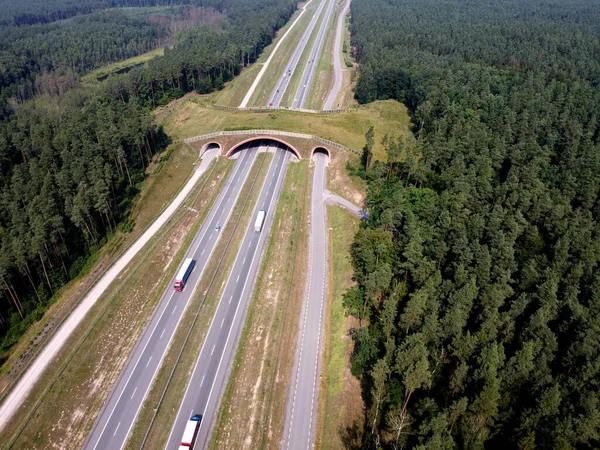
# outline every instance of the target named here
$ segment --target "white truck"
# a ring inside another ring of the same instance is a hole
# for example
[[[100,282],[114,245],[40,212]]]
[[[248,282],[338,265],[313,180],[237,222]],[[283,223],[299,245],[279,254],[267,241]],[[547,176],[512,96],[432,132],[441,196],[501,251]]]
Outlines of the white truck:
[[[193,415],[188,421],[185,428],[182,438],[181,444],[178,450],[188,450],[193,448],[196,438],[199,427],[202,417],[201,415]]]
[[[264,210],[259,210],[258,215],[257,215],[254,227],[256,233],[260,233],[262,229],[266,215],[266,211]]]
[[[189,276],[195,264],[195,260],[191,258],[186,258],[177,275],[174,282],[174,287],[175,291],[181,292],[182,291]]]

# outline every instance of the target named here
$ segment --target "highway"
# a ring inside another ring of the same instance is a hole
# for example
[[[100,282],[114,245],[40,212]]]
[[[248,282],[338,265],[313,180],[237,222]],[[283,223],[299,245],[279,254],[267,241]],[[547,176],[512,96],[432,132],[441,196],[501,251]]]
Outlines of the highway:
[[[285,417],[282,449],[305,450],[312,447],[315,435],[315,425],[317,416],[320,361],[323,337],[323,318],[325,313],[327,289],[327,245],[326,216],[324,202],[327,156],[321,153],[313,154],[314,168],[311,199],[308,277],[297,339],[292,378],[288,395]]]
[[[254,145],[243,151],[227,179],[223,188],[185,255],[196,259],[196,264],[182,292],[176,292],[170,283],[158,304],[156,310],[137,343],[111,393],[95,423],[84,445],[88,449],[122,449],[125,445],[136,419],[181,319],[191,299],[197,285],[219,240],[220,232],[216,227],[224,227],[229,218],[258,152],[260,146]]]
[[[194,448],[198,450],[206,447],[217,413],[222,393],[225,388],[246,314],[252,295],[257,273],[266,244],[291,153],[280,147],[275,153],[262,187],[261,193],[254,209],[226,284],[186,389],[180,408],[177,414],[165,448],[171,450],[178,450],[187,420],[194,414],[203,415]],[[262,231],[258,233],[254,230],[255,219],[259,210],[266,210],[266,217]]]
[[[267,103],[268,106],[280,106],[282,98],[295,71],[299,61],[309,40],[313,30],[327,0],[320,0],[320,3],[303,35],[298,43],[285,68],[283,73],[278,80],[271,94]]]
[[[324,18],[321,23],[317,36],[315,40],[309,56],[309,62],[304,69],[302,77],[294,98],[292,105],[293,108],[305,108],[308,97],[322,50],[330,21],[335,2],[335,0],[328,0],[328,6]]]

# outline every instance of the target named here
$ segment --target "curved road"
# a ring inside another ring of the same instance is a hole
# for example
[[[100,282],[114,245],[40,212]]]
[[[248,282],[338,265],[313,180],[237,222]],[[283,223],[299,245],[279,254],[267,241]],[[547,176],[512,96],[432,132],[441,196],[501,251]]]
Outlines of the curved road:
[[[341,60],[344,25],[345,17],[348,11],[350,4],[350,0],[346,0],[345,6],[338,17],[334,47],[333,51],[334,67],[334,72],[335,78],[334,85],[328,96],[323,108],[326,110],[333,109],[335,103],[341,89],[343,77],[342,76],[342,65]]]
[[[179,448],[186,423],[193,414],[200,414],[202,419],[194,447],[196,449],[206,448],[220,402],[221,396],[226,384],[253,291],[256,276],[269,233],[291,153],[283,148],[278,148],[270,166],[261,191],[232,268],[191,376],[165,448],[175,450]],[[255,232],[254,223],[259,210],[266,210],[266,216],[261,233]]]
[[[136,345],[100,414],[84,446],[88,449],[123,449],[164,356],[220,237],[220,230],[216,229],[217,225],[225,227],[260,147],[255,145],[244,151],[228,178],[225,185],[187,252],[185,256],[196,260],[196,264],[182,292],[175,292],[170,282],[150,321]]]

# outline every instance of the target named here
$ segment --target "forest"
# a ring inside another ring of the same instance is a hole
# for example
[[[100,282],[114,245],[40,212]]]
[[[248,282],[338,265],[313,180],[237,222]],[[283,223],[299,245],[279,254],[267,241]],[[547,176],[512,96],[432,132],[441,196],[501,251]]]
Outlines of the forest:
[[[591,0],[530,2],[496,0],[352,0],[351,48],[360,65],[355,96],[360,103],[392,98],[406,104],[412,117],[414,142],[368,130],[361,165],[353,170],[368,180],[367,207],[371,216],[358,232],[350,251],[356,284],[343,296],[347,311],[362,324],[353,331],[354,349],[350,371],[360,379],[366,408],[362,449],[591,449],[600,447],[600,202],[600,4]],[[380,139],[387,151],[387,161],[373,161],[372,147]]]
[[[0,27],[1,55],[0,85],[4,100],[0,123],[0,359],[30,325],[42,316],[60,287],[79,274],[95,251],[118,229],[126,233],[134,227],[128,213],[144,179],[146,167],[169,142],[168,136],[153,123],[152,109],[193,90],[204,93],[220,88],[246,65],[253,62],[295,10],[295,2],[290,0],[207,0],[202,8],[186,6],[167,17],[162,9],[129,16],[118,10],[101,11],[71,19],[67,22]],[[111,76],[97,87],[80,85],[79,78],[83,72],[106,62],[142,52],[154,46],[168,34],[171,42],[164,55],[124,74]],[[25,1],[22,6],[52,19],[51,11],[69,10],[71,2],[56,0],[41,8],[42,3]],[[109,5],[151,6],[170,2],[115,2]],[[108,2],[82,2],[75,3],[81,7],[100,8]]]

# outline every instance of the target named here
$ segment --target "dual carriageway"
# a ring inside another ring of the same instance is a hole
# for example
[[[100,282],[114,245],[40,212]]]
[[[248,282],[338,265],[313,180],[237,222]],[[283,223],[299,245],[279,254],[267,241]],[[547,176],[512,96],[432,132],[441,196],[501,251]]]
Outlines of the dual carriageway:
[[[299,159],[292,148],[274,141],[255,140],[239,148],[233,156],[236,160],[235,165],[185,256],[197,261],[182,292],[175,292],[171,286],[164,293],[99,415],[84,445],[86,449],[121,449],[125,446],[179,325],[220,239],[222,229],[226,226],[239,198],[249,193],[243,191],[253,166],[264,151],[274,154],[234,262],[185,391],[166,443],[166,449],[179,449],[184,428],[189,418],[197,414],[201,415],[194,449],[206,448],[215,421],[221,396],[224,390],[256,279],[289,162]],[[327,247],[325,204],[326,170],[329,156],[326,150],[312,154],[314,165],[311,195],[308,274],[296,345],[296,350],[285,415],[282,449],[311,449],[314,442],[323,326],[326,305]],[[325,12],[309,55],[310,63],[303,67],[299,85],[293,96],[293,107],[305,107],[334,7],[334,0],[321,0],[314,15],[273,90],[267,105],[278,106],[286,90],[310,39],[321,14]],[[263,231],[257,234],[253,228],[254,220],[260,209],[267,211]],[[210,149],[201,156],[205,165],[217,157],[220,150]]]

